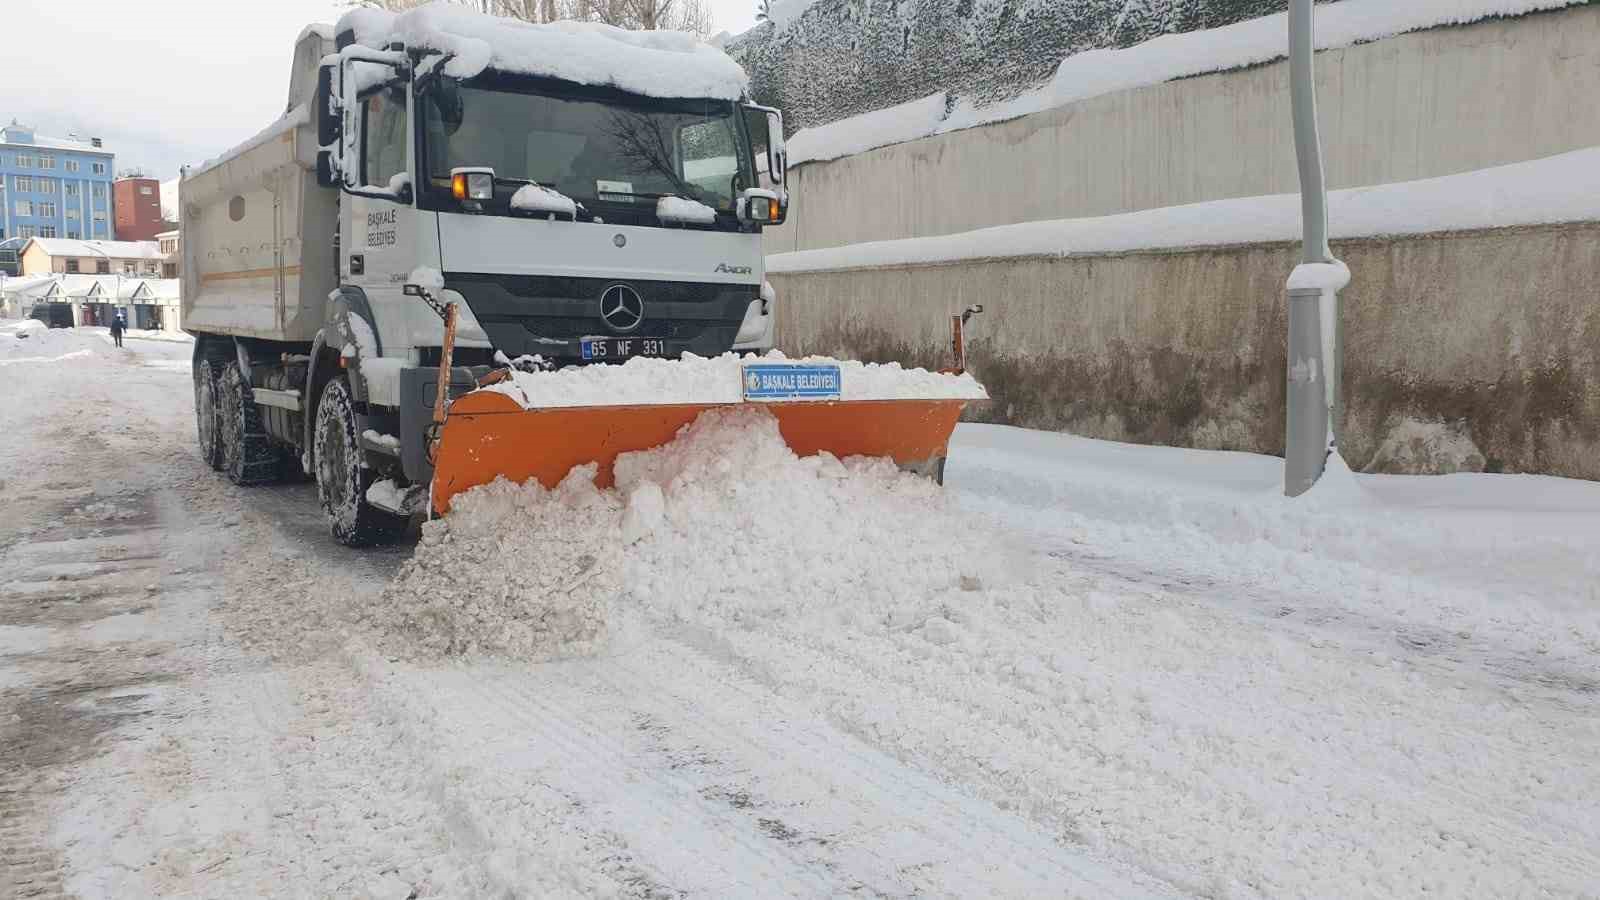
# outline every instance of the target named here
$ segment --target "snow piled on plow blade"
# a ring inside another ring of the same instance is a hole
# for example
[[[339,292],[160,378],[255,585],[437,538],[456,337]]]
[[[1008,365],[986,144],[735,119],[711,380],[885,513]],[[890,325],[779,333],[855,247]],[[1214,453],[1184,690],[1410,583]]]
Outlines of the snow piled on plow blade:
[[[862,618],[916,628],[960,618],[961,596],[1004,579],[1004,553],[987,538],[965,532],[937,484],[878,459],[839,459],[825,453],[800,458],[785,442],[772,415],[762,408],[736,407],[706,412],[666,446],[617,457],[614,488],[596,488],[594,466],[578,467],[554,489],[499,480],[458,495],[450,516],[427,524],[418,550],[367,616],[414,651],[431,656],[492,655],[539,660],[591,652],[601,645],[617,612],[633,607],[658,616],[744,628],[802,613],[836,615],[842,627]]]
[[[513,372],[511,378],[483,390],[507,395],[527,409],[656,404],[727,404],[743,402],[742,377],[744,363],[792,363],[840,367],[840,400],[948,399],[953,400],[987,400],[987,391],[968,373],[958,375],[904,367],[897,363],[880,364],[813,356],[791,360],[778,350],[761,356],[728,353],[711,359],[688,354],[679,359],[635,357],[620,365],[571,366],[553,371]]]

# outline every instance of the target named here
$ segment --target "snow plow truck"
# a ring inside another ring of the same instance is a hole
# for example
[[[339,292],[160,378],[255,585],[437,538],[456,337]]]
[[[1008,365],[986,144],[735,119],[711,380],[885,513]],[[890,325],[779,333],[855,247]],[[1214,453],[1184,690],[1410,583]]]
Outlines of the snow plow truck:
[[[706,358],[772,348],[775,297],[764,281],[761,231],[784,223],[788,203],[781,113],[749,102],[746,75],[730,57],[684,33],[624,31],[590,23],[527,25],[440,2],[399,14],[361,8],[296,38],[286,115],[247,142],[182,174],[183,325],[196,339],[193,369],[199,450],[206,461],[238,485],[312,476],[335,539],[350,546],[383,542],[417,515],[446,513],[452,495],[501,476],[553,484],[576,464],[599,462],[603,484],[618,453],[660,445],[712,403],[646,403],[526,408],[488,385],[537,371],[628,362],[635,357]],[[884,456],[937,475],[962,403],[947,398],[854,400],[840,393],[838,369],[760,358],[731,402],[766,401],[795,452]]]

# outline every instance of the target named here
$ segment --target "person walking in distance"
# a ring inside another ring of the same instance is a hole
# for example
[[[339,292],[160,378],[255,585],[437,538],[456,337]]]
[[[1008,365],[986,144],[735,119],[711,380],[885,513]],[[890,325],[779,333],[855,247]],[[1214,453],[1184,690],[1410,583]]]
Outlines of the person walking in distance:
[[[110,326],[110,332],[116,347],[121,348],[123,345],[123,335],[126,328],[126,321],[122,312],[118,311],[114,316]]]

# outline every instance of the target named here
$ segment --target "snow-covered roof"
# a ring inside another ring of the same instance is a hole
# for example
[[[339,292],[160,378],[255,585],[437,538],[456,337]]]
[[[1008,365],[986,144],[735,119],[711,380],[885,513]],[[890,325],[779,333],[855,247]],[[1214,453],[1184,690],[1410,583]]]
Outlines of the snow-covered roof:
[[[102,155],[109,157],[114,156],[114,151],[103,147],[94,147],[88,139],[60,138],[34,134],[32,140],[27,142],[5,141],[4,131],[0,131],[0,144],[15,147],[30,147],[60,150]]]
[[[738,100],[745,96],[748,80],[743,68],[721,51],[682,31],[630,31],[598,23],[563,21],[535,24],[483,14],[456,4],[437,2],[398,14],[370,8],[354,9],[339,19],[337,32],[352,31],[358,44],[382,50],[396,40],[411,48],[426,48],[457,54],[444,71],[454,77],[469,78],[489,68],[509,73],[551,77],[582,84],[607,85],[641,95],[668,98],[708,98]]]
[[[96,257],[112,259],[137,259],[158,260],[165,259],[156,241],[123,241],[85,240],[58,238],[32,238],[31,243],[39,246],[49,256]]]
[[[0,278],[0,291],[8,295],[19,297],[41,297],[47,295],[57,283],[55,276],[47,274]]]
[[[117,275],[49,273],[5,279],[0,289],[8,295],[41,300],[54,294],[59,299],[90,300],[109,303],[114,299],[125,302],[145,302],[175,300],[179,298],[180,280]]]

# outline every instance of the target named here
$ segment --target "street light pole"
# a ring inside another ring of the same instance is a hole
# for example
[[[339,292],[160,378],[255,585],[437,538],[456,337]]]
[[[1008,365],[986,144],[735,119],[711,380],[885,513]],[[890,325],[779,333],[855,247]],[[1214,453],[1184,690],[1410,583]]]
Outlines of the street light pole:
[[[1302,262],[1291,275],[1287,285],[1288,317],[1286,441],[1284,493],[1296,497],[1310,489],[1320,477],[1336,444],[1342,347],[1339,338],[1338,291],[1348,283],[1350,275],[1344,264],[1332,256],[1329,245],[1326,189],[1317,116],[1314,75],[1313,0],[1290,0],[1288,19],[1292,112],[1302,205],[1303,235]]]

